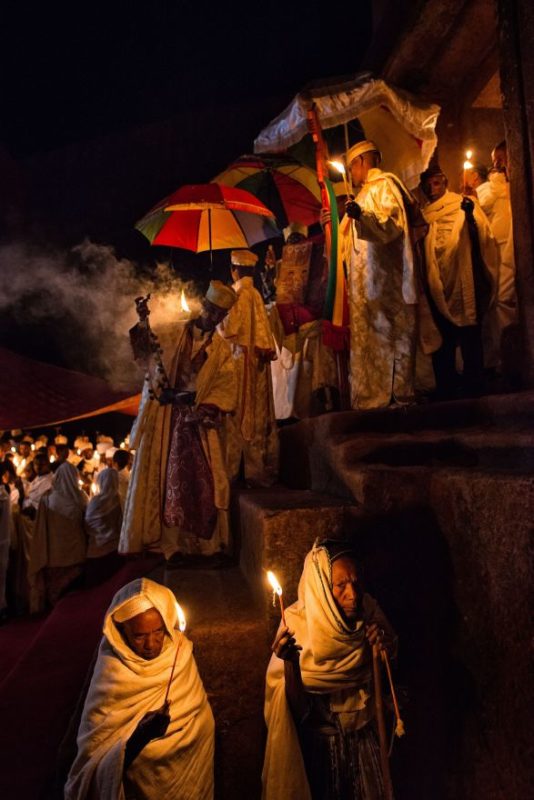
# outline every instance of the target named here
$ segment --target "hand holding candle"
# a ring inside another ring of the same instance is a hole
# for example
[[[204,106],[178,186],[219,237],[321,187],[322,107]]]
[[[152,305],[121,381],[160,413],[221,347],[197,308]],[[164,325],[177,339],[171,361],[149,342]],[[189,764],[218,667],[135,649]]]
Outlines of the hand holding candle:
[[[278,595],[280,605],[282,622],[282,624],[286,627],[285,614],[282,594],[283,596],[282,588],[273,572],[268,570],[267,574],[267,578],[272,588],[273,592],[273,605],[275,601],[275,595]]]
[[[464,195],[467,194],[466,189],[466,176],[467,170],[473,169],[473,164],[470,160],[473,154],[473,150],[467,150],[465,153],[466,159],[463,164],[463,185],[462,189]]]
[[[332,165],[343,177],[346,195],[348,199],[352,196],[349,185],[347,179],[347,173],[344,164],[340,161],[334,160],[327,162]]]

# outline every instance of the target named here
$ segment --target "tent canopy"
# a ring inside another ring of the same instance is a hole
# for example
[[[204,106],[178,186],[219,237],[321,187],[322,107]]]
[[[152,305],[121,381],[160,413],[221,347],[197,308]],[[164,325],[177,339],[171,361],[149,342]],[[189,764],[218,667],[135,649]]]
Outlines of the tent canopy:
[[[401,90],[392,88],[383,80],[374,78],[370,73],[360,73],[349,79],[322,81],[298,93],[285,110],[260,132],[254,143],[254,153],[283,152],[300,142],[308,134],[307,112],[314,104],[323,129],[330,129],[358,119],[366,139],[374,140],[383,154],[382,168],[393,172],[401,178],[409,188],[413,188],[419,183],[419,174],[426,169],[437,143],[435,129],[440,109],[437,105],[425,102]]]
[[[102,379],[37,361],[0,347],[0,373],[2,380],[0,408],[0,429],[47,427],[69,421],[115,411],[133,416],[137,414],[139,395],[126,391],[115,391]]]

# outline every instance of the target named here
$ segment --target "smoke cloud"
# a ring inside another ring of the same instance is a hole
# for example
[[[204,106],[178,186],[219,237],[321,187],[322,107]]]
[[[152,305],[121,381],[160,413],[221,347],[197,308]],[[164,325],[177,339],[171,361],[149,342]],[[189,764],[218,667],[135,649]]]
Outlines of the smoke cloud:
[[[159,324],[177,321],[185,316],[180,307],[180,297],[183,288],[192,311],[199,306],[198,291],[192,281],[183,282],[167,265],[158,265],[151,275],[130,260],[117,258],[112,248],[86,240],[69,251],[49,253],[40,252],[21,242],[0,247],[0,314],[9,313],[16,326],[59,326],[58,339],[66,367],[104,377],[115,389],[130,388],[140,385],[142,375],[132,360],[128,332],[137,320],[134,299],[150,292],[151,323],[156,331]]]

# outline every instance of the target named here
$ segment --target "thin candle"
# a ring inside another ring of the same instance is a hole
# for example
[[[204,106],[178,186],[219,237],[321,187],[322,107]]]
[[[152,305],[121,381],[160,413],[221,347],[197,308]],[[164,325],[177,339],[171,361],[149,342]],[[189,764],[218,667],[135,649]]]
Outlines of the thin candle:
[[[273,572],[268,570],[267,574],[267,578],[272,588],[273,592],[273,603],[274,601],[274,594],[278,595],[280,605],[282,622],[286,627],[285,612],[283,601],[283,593],[282,588]]]
[[[466,159],[463,164],[463,187],[462,187],[464,196],[466,193],[466,174],[467,170],[473,169],[473,165],[470,160],[473,154],[473,150],[466,150],[465,155]]]
[[[352,195],[351,194],[347,179],[347,173],[344,165],[342,162],[335,160],[328,161],[343,177],[345,189],[345,192],[348,198]]]
[[[180,633],[180,638],[179,638],[169,680],[166,691],[163,706],[167,705],[170,688],[174,674],[176,664],[183,638],[183,634],[186,628],[186,619],[183,611],[180,605],[176,601],[176,606],[178,626]]]

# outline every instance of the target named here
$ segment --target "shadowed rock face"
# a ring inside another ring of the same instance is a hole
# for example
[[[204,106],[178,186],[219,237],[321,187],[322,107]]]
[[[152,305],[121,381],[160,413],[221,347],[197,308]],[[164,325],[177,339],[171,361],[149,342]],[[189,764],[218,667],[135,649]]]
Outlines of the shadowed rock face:
[[[344,530],[355,539],[370,590],[376,595],[400,634],[399,680],[407,686],[409,699],[405,714],[409,735],[395,745],[396,798],[460,798],[470,800],[528,797],[530,782],[530,715],[534,686],[526,650],[533,633],[530,611],[532,594],[532,526],[534,498],[532,414],[534,393],[520,395],[438,405],[424,408],[363,414],[349,412],[307,421],[282,431],[283,475],[295,484],[345,499]],[[290,525],[294,537],[299,524]]]

